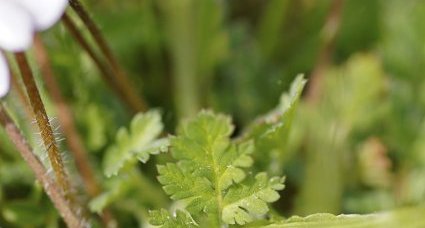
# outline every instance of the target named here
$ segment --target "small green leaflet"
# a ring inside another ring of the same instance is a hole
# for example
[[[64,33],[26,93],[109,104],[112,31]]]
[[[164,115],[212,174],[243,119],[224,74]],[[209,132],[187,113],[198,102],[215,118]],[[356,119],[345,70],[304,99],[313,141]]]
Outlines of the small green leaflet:
[[[151,155],[166,151],[169,145],[169,140],[166,138],[160,139],[156,139],[160,134],[162,132],[163,126],[161,122],[161,117],[159,111],[154,110],[146,113],[141,113],[136,115],[131,122],[130,129],[122,128],[119,129],[116,137],[116,143],[107,150],[103,163],[104,173],[107,177],[110,177],[117,174],[127,163],[135,162],[137,159],[143,162],[147,161]]]

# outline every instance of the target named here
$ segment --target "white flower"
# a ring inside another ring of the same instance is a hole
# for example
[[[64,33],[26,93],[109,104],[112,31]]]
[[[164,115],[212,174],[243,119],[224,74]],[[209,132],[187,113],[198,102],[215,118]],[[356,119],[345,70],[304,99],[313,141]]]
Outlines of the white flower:
[[[0,52],[0,98],[6,95],[9,89],[9,83],[10,85],[9,79],[10,81],[9,74],[9,73],[6,61],[3,55]]]
[[[13,52],[20,52],[29,48],[32,44],[33,34],[37,31],[45,30],[53,25],[62,15],[68,3],[68,0],[0,0],[0,49]],[[9,89],[10,82],[10,77],[9,72],[5,58],[0,51],[0,98],[6,95]]]

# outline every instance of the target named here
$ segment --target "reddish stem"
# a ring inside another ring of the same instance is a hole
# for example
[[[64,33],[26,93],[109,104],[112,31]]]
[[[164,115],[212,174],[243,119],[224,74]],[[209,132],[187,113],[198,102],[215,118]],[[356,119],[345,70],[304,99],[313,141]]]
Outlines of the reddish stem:
[[[75,162],[85,184],[85,187],[90,196],[95,197],[99,192],[99,186],[94,177],[92,169],[88,161],[87,152],[84,147],[81,139],[75,128],[75,122],[70,108],[62,94],[51,67],[50,61],[48,57],[44,46],[39,36],[37,35],[34,43],[36,58],[41,70],[46,87],[51,96],[50,96],[55,104],[57,111],[58,118],[62,128],[63,128],[67,143],[76,160]]]
[[[323,85],[323,80],[324,74],[331,60],[331,55],[332,55],[336,39],[336,36],[340,26],[344,0],[333,0],[331,7],[324,24],[322,31],[322,42],[320,50],[315,62],[315,64],[311,74],[309,78],[310,82],[306,95],[306,100],[310,103],[316,103],[320,97]]]
[[[51,179],[41,162],[38,159],[32,152],[32,150],[24,138],[15,124],[7,113],[3,106],[0,103],[0,124],[2,125],[10,139],[16,147],[21,155],[34,173],[36,178],[42,185],[45,191],[57,209],[67,225],[69,227],[75,228],[82,227],[81,221],[82,219],[75,215],[69,204],[67,202],[62,193],[61,187],[57,186],[55,182]]]
[[[100,187],[95,177],[91,166],[89,162],[88,153],[83,144],[82,140],[75,127],[75,121],[70,107],[65,100],[63,96],[60,88],[55,78],[48,55],[39,35],[36,35],[34,43],[36,58],[41,69],[44,81],[46,83],[46,87],[52,98],[56,106],[59,120],[63,128],[67,143],[75,158],[76,165],[83,179],[85,188],[90,196],[93,197],[97,196],[100,192]],[[114,221],[108,210],[102,214],[102,218],[105,224],[109,224]]]
[[[133,110],[135,112],[145,111],[147,108],[146,102],[139,96],[133,86],[128,77],[118,62],[116,58],[113,54],[105,39],[100,30],[96,25],[93,20],[83,6],[78,0],[69,0],[70,4],[73,9],[79,17],[86,27],[93,38],[95,42],[98,46],[101,52],[105,57],[113,73],[113,79],[119,89],[124,96],[126,102]]]
[[[24,53],[16,53],[15,55],[18,66],[20,70],[25,87],[37,124],[39,128],[44,145],[47,151],[48,155],[50,161],[58,183],[64,193],[69,199],[74,198],[70,196],[71,190],[67,175],[66,175],[61,155],[58,148],[56,144],[55,138],[45,109],[43,104],[38,90],[30,67],[27,61],[26,57]]]

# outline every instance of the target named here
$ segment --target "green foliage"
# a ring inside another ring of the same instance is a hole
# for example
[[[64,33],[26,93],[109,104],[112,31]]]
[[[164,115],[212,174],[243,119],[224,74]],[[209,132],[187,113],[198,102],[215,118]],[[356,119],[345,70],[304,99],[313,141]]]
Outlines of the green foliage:
[[[253,139],[255,143],[255,148],[254,157],[256,162],[260,164],[256,166],[264,170],[268,168],[268,171],[274,175],[281,175],[283,167],[291,155],[287,152],[287,144],[292,123],[298,103],[306,81],[301,74],[294,81],[291,86],[289,93],[282,94],[279,105],[271,112],[257,119],[252,126],[249,127],[243,136],[243,140]]]
[[[171,139],[171,154],[178,162],[158,166],[159,180],[167,194],[174,200],[185,200],[186,209],[200,226],[218,227],[227,224],[246,224],[265,214],[269,209],[267,204],[275,201],[280,197],[276,191],[284,189],[283,178],[273,178],[269,179],[265,173],[257,174],[254,179],[251,174],[247,179],[247,171],[243,168],[249,168],[252,164],[252,160],[249,155],[253,150],[253,145],[251,141],[240,143],[234,142],[229,138],[234,129],[228,117],[215,114],[209,111],[202,111],[196,118],[182,124],[178,130],[177,135]]]
[[[162,210],[154,211],[150,211],[151,224],[156,226],[160,226],[164,228],[190,228],[197,227],[189,215],[188,215],[184,212],[177,210],[175,216],[169,214],[165,209],[160,209]]]
[[[304,162],[306,167],[301,189],[296,201],[296,214],[305,215],[322,212],[337,213],[342,206],[343,195],[346,179],[351,178],[348,174],[344,175],[348,168],[353,166],[352,161],[357,159],[358,147],[372,135],[362,133],[369,131],[373,135],[372,130],[375,126],[379,128],[380,119],[387,110],[387,104],[385,100],[385,84],[382,66],[375,55],[367,54],[354,56],[341,66],[330,69],[326,74],[327,78],[323,80],[324,86],[323,93],[318,100],[317,108],[313,111],[311,105],[303,104],[298,112],[306,115],[300,115],[294,123],[294,128],[304,128],[304,140],[298,142],[300,147],[304,147],[306,152]],[[393,205],[392,203],[382,204],[378,202],[374,205]],[[354,141],[356,135],[361,138]],[[316,149],[319,144],[321,149]],[[347,141],[351,137],[353,141]]]
[[[115,200],[116,200],[126,191],[122,188],[125,188],[126,186],[124,182],[119,180],[120,179],[114,179],[108,183],[110,186],[107,191],[104,192],[93,199],[91,201],[89,204],[89,209],[94,212],[99,213],[101,213],[103,209]]]
[[[92,198],[86,191],[71,144],[75,140],[66,138],[61,144],[66,168],[83,209],[97,227],[104,212],[111,214],[118,227],[151,227],[149,223],[165,227],[425,227],[423,218],[425,195],[425,49],[425,1],[375,0],[328,1],[251,0],[229,1],[205,0],[148,0],[140,1],[86,0],[83,4],[98,26],[136,91],[136,96],[142,96],[150,107],[160,107],[161,111],[152,110],[133,116],[119,96],[102,78],[99,69],[61,23],[40,34],[47,51],[65,103],[56,106],[44,85],[36,54],[31,51],[27,53],[49,117],[55,117],[67,104],[75,121],[75,129],[80,137],[95,178],[102,191]],[[35,181],[32,171],[0,127],[0,227],[62,227],[63,222],[50,200]],[[36,154],[45,154],[38,142],[37,131],[31,123],[33,116],[25,105],[26,97],[14,85],[8,96],[1,99]],[[306,81],[299,75],[291,86],[295,75],[305,72],[307,80],[315,70],[319,70],[322,88],[315,104],[303,98],[309,91],[303,91]],[[326,48],[323,42],[324,23],[330,18],[340,26],[333,41]],[[78,28],[95,52],[99,52],[81,20],[76,20]],[[13,55],[6,53],[17,85],[22,85]],[[228,114],[231,118],[205,111],[195,117],[201,107]],[[55,132],[61,139],[68,130],[65,123],[57,123],[62,127]],[[340,18],[332,5],[343,2]],[[48,163],[45,157],[39,156],[42,163]],[[74,13],[69,12],[72,18],[78,19]]]
[[[136,115],[131,122],[129,130],[122,128],[119,129],[116,137],[116,144],[110,147],[106,153],[103,165],[104,169],[104,174],[108,177],[115,175],[128,163],[134,162],[135,158],[136,158],[142,162],[147,162],[151,154],[157,154],[166,150],[169,144],[166,138],[155,140],[162,131],[163,127],[161,121],[160,113],[157,111],[152,111],[145,113]]]
[[[34,202],[29,203],[25,201],[15,201],[8,204],[1,212],[5,219],[10,222],[18,225],[23,226],[27,225],[27,221],[31,221],[33,225],[41,226],[46,221],[47,217],[44,211],[38,209],[38,205]]]
[[[251,181],[245,185],[238,186],[237,188],[230,189],[224,199],[223,217],[223,221],[228,224],[245,224],[253,221],[255,217],[251,215],[260,216],[266,214],[269,209],[266,203],[271,203],[277,201],[280,197],[277,191],[283,190],[285,186],[283,184],[284,178],[275,177],[270,179],[267,177],[266,173],[260,173],[255,176],[255,181]]]
[[[289,0],[273,0],[268,2],[266,8],[263,13],[264,14],[260,23],[258,34],[259,38],[259,43],[265,55],[269,57],[279,44],[279,33],[282,32],[283,26],[285,22]]]
[[[263,226],[266,228],[278,228],[303,227],[326,228],[330,227],[335,228],[352,228],[356,227],[369,228],[388,227],[392,228],[403,227],[421,227],[425,225],[425,221],[421,218],[425,211],[424,207],[411,207],[409,208],[404,208],[392,211],[365,215],[340,215],[336,216],[331,214],[323,213],[315,214],[305,217],[294,216],[280,223]]]
[[[145,163],[149,160],[150,155],[156,155],[162,152],[166,152],[169,145],[169,138],[158,138],[162,131],[163,126],[161,120],[161,116],[159,111],[154,110],[145,113],[141,113],[136,115],[131,122],[129,130],[123,127],[118,130],[116,140],[116,144],[112,145],[106,152],[104,160],[104,175],[109,178],[105,183],[106,190],[89,202],[89,209],[94,212],[101,213],[104,208],[112,203],[121,201],[121,204],[126,204],[127,200],[131,199],[135,202],[139,202],[139,205],[131,207],[130,211],[140,217],[140,211],[147,211],[143,204],[147,202],[160,206],[164,204],[164,198],[158,190],[136,167],[138,161]],[[142,197],[136,193],[138,188],[142,188],[149,192]]]

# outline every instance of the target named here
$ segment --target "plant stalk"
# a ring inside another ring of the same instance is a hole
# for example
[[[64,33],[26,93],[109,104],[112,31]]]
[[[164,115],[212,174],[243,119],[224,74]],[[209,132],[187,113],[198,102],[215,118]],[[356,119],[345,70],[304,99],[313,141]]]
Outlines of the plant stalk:
[[[86,190],[91,197],[96,196],[100,191],[99,185],[96,181],[91,167],[87,155],[88,154],[84,147],[80,136],[75,128],[75,122],[70,108],[62,94],[51,67],[50,61],[48,57],[44,46],[39,36],[36,34],[34,45],[35,49],[36,59],[41,70],[46,87],[57,109],[57,115],[63,129],[66,140],[71,152],[73,153],[78,170],[82,177]]]
[[[178,119],[186,118],[195,116],[202,106],[201,98],[202,98],[201,92],[199,88],[200,81],[197,74],[196,37],[194,30],[194,25],[191,4],[195,1],[159,1],[160,8],[164,11],[165,19],[165,23],[169,38],[168,42],[172,57],[173,65],[174,96],[177,115]]]
[[[39,128],[43,142],[48,154],[49,159],[56,177],[56,179],[64,194],[67,199],[71,199],[71,189],[69,181],[65,171],[61,155],[57,146],[53,132],[45,109],[43,104],[38,90],[30,67],[24,53],[15,53],[15,57],[24,83],[26,92],[28,96],[32,110],[36,119],[36,122]]]
[[[334,50],[335,41],[340,27],[343,8],[344,0],[334,0],[331,4],[330,10],[325,21],[322,31],[322,41],[319,53],[316,59],[314,67],[311,74],[309,78],[310,82],[306,92],[306,101],[312,104],[316,103],[319,99],[322,92],[324,74],[331,60],[332,54]]]
[[[81,220],[73,211],[64,197],[62,193],[61,187],[57,186],[55,182],[52,180],[42,164],[38,159],[32,152],[32,150],[24,138],[15,124],[7,113],[2,104],[0,104],[0,124],[2,125],[10,139],[16,147],[21,155],[34,173],[36,178],[42,185],[45,191],[50,198],[64,220],[68,227],[75,228],[82,227]]]
[[[91,198],[96,196],[101,192],[101,188],[95,177],[93,170],[89,162],[88,153],[83,144],[81,137],[75,127],[75,121],[70,107],[64,98],[51,66],[51,63],[44,45],[39,35],[36,35],[34,43],[36,58],[41,69],[44,81],[47,89],[56,105],[59,120],[63,128],[67,143],[74,156],[77,168],[83,180],[85,189]],[[104,211],[101,216],[105,225],[115,221],[109,211]]]
[[[101,73],[101,75],[109,87],[113,89],[121,99],[123,101],[128,104],[127,99],[126,101],[125,96],[119,88],[114,82],[113,77],[107,66],[90,46],[88,42],[85,39],[81,32],[79,31],[77,26],[66,13],[62,16],[62,21],[64,25],[77,42],[87,53]]]
[[[30,123],[33,119],[33,115],[31,107],[29,104],[27,97],[27,96],[23,90],[21,85],[20,84],[17,80],[15,75],[14,72],[10,72],[11,76],[11,90],[16,91],[16,92],[23,107],[25,113],[25,117]]]
[[[83,6],[78,0],[69,0],[70,4],[75,12],[79,17],[84,24],[98,46],[101,52],[104,56],[113,73],[113,79],[122,93],[124,94],[127,104],[132,108],[134,112],[146,111],[147,107],[146,102],[137,93],[135,89],[132,85],[128,77],[118,62],[116,58],[113,54],[110,48],[100,30],[96,25],[93,20]]]

